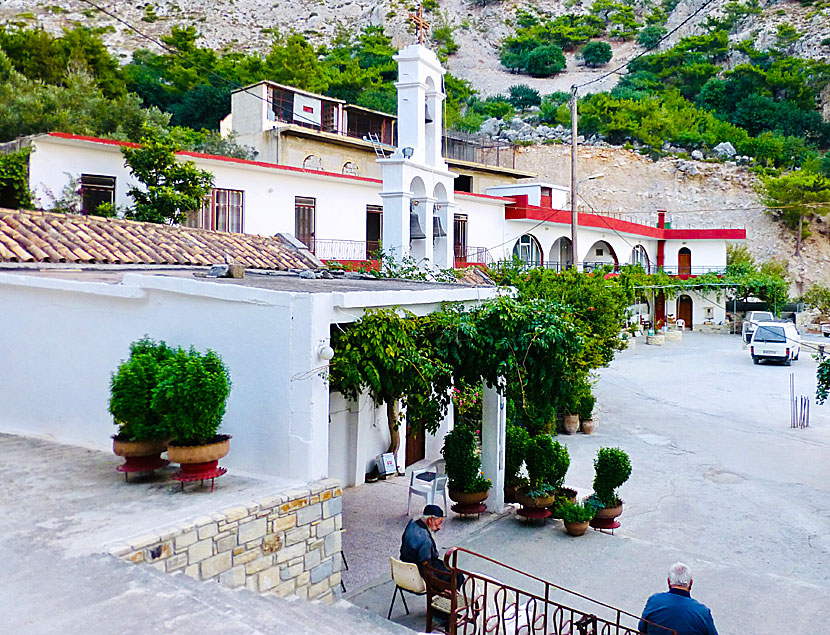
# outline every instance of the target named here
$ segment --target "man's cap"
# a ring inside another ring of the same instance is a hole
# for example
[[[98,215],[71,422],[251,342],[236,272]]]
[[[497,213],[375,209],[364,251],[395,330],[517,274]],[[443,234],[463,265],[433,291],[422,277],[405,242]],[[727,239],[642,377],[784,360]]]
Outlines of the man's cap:
[[[423,516],[428,517],[437,517],[441,518],[444,517],[444,513],[442,509],[437,505],[431,504],[425,506],[423,510]]]

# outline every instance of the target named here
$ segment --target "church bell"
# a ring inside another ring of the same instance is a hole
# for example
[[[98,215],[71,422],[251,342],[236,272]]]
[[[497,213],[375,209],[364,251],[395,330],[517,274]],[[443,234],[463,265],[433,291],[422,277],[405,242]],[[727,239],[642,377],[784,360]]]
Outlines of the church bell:
[[[414,209],[412,202],[410,202],[410,240],[419,240],[426,239],[426,235],[423,230],[420,224],[418,214]]]
[[[433,216],[433,239],[439,238],[447,236],[446,232],[443,227],[439,216]]]

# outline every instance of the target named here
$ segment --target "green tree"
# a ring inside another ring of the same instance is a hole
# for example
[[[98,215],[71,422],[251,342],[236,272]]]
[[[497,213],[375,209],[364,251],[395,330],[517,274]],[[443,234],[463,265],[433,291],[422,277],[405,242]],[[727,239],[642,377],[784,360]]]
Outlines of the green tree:
[[[0,155],[0,208],[8,208],[12,209],[27,208],[31,206],[32,202],[28,184],[28,160],[30,149]]]
[[[538,91],[525,84],[519,84],[509,87],[509,95],[507,99],[512,106],[518,110],[523,111],[533,106],[539,106],[541,103],[541,97]]]
[[[535,48],[528,54],[525,68],[528,74],[535,77],[547,77],[561,72],[566,67],[566,61],[562,49],[555,45],[548,45],[546,46],[539,46]]]
[[[651,49],[655,48],[666,33],[665,26],[649,25],[642,28],[637,38],[638,44],[647,49]]]
[[[611,60],[612,54],[611,46],[607,42],[593,41],[585,45],[581,52],[581,56],[587,66],[592,67],[598,67],[606,64]]]
[[[820,174],[803,170],[797,170],[778,176],[762,177],[762,192],[765,204],[773,214],[783,221],[785,225],[796,233],[796,242],[795,257],[800,255],[802,240],[810,235],[809,220],[813,217],[826,214],[830,209],[830,182]]]
[[[186,220],[188,213],[198,211],[212,187],[214,177],[208,172],[200,169],[191,161],[179,161],[175,154],[181,147],[168,136],[163,136],[146,129],[140,147],[122,147],[122,154],[131,173],[145,188],[134,186],[127,192],[135,204],[127,213],[127,218],[139,221],[158,223],[179,224]]]
[[[332,346],[336,352],[330,366],[330,386],[348,398],[356,400],[365,389],[377,407],[385,404],[390,435],[389,452],[396,452],[399,446],[399,419],[398,402],[403,401],[407,406],[408,420],[430,432],[436,431],[448,404],[451,376],[447,367],[435,357],[433,348],[420,332],[424,322],[410,313],[388,309],[366,310],[361,319],[347,326],[332,329]]]

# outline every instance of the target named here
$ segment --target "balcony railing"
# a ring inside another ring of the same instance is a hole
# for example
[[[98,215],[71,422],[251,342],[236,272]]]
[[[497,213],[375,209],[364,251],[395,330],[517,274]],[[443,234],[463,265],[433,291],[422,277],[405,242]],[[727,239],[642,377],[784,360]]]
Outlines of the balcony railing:
[[[534,633],[549,635],[639,635],[639,620],[638,616],[558,585],[483,555],[461,548],[450,548],[444,559],[447,568],[453,573],[462,573],[467,580],[461,589],[456,588],[456,575],[449,575],[450,581],[441,585],[449,588],[439,592],[448,602],[447,632],[451,635],[516,635]],[[649,631],[654,629],[666,635],[678,635],[675,630],[649,623]]]
[[[698,266],[668,265],[661,266],[640,264],[647,274],[656,274],[661,270],[668,275],[677,276],[696,276],[711,273],[721,274],[725,273],[725,266],[721,265],[713,266],[704,265]],[[527,261],[523,263],[525,268],[544,268],[560,272],[571,267],[572,262],[546,261]],[[617,263],[604,261],[585,261],[580,264],[581,271],[589,272],[610,267],[612,272],[619,272],[623,265]],[[502,260],[489,266],[498,269],[508,266],[515,266],[515,260]]]
[[[490,266],[495,262],[488,249],[484,247],[478,247],[468,246],[464,247],[457,245],[455,247],[455,259],[456,267],[463,267],[469,264],[484,264]]]

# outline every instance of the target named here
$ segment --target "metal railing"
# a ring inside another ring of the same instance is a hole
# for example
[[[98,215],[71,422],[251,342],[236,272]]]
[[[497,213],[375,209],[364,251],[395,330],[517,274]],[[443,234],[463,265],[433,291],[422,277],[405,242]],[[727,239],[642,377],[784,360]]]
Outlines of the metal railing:
[[[443,560],[450,571],[450,613],[447,622],[447,632],[451,635],[638,635],[640,618],[636,615],[555,584],[478,553],[459,547],[449,549]],[[519,580],[524,589],[505,583],[496,578],[508,576]],[[453,573],[462,573],[466,579],[461,589],[456,588],[457,576]],[[668,635],[677,635],[676,631],[661,626],[658,632]],[[492,576],[473,570],[473,568],[491,570]],[[464,567],[459,562],[459,555],[463,555]],[[566,600],[579,608],[563,604]]]
[[[647,274],[655,274],[662,270],[666,274],[674,276],[696,276],[708,273],[724,274],[727,268],[723,265],[713,266],[702,265],[698,266],[664,265],[660,267],[653,265],[639,264]],[[580,270],[586,272],[596,271],[606,267],[615,272],[619,272],[625,264],[603,261],[583,261],[580,265]],[[560,272],[571,267],[572,262],[546,261],[528,261],[523,263],[524,268],[544,268]],[[515,266],[515,260],[501,260],[489,265],[496,269]]]
[[[464,266],[469,263],[492,265],[494,260],[488,249],[484,247],[467,246],[464,248],[456,245],[454,251],[456,266]]]
[[[378,241],[355,241],[347,240],[315,239],[315,255],[322,260],[369,260],[374,258],[378,255],[380,244]]]

